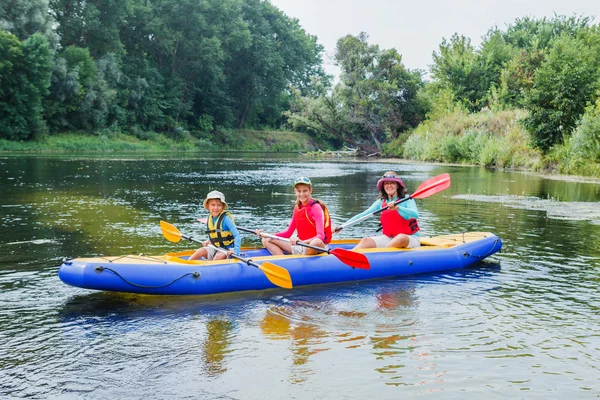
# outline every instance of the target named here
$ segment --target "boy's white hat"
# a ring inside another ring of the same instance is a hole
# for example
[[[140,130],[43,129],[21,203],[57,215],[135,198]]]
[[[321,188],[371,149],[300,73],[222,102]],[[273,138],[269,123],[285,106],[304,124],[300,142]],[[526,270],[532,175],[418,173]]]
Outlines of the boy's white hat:
[[[218,191],[211,191],[211,192],[207,194],[206,198],[203,203],[204,207],[204,208],[208,210],[208,208],[207,204],[210,199],[216,199],[220,200],[223,204],[223,210],[224,210],[228,208],[228,204],[226,203],[224,194]]]

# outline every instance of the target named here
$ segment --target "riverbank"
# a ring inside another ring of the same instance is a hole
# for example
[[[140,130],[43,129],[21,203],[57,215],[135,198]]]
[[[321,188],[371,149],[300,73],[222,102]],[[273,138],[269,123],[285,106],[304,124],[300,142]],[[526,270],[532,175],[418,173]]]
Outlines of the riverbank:
[[[478,165],[491,168],[522,170],[554,175],[572,175],[585,177],[600,178],[600,164],[595,153],[584,150],[592,146],[582,139],[584,125],[579,127],[573,140],[569,138],[546,153],[532,146],[531,136],[524,128],[522,121],[527,114],[524,110],[516,109],[493,112],[489,110],[477,113],[468,113],[460,109],[423,122],[415,129],[402,135],[384,146],[384,156],[399,157],[422,162],[439,162],[463,165]]]
[[[547,176],[553,179],[597,182],[600,178],[600,164],[575,159],[567,154],[564,146],[546,155],[530,147],[527,134],[518,122],[522,116],[517,110],[497,113],[484,113],[464,115],[455,113],[441,119],[424,122],[407,137],[397,139],[387,144],[382,158],[376,160],[383,162],[406,163],[435,163],[445,165],[476,165],[504,170],[515,170]],[[49,136],[44,136],[32,141],[11,141],[0,138],[0,153],[117,153],[206,152],[229,151],[290,152],[307,153],[315,157],[349,157],[343,152],[321,152],[329,147],[328,143],[318,141],[305,133],[288,131],[268,131],[232,130],[226,136],[213,141],[186,134],[177,138],[155,133],[147,134],[142,138],[121,133],[95,135],[82,132],[72,132]],[[374,158],[356,158],[357,161],[373,162]]]
[[[55,135],[44,136],[32,141],[11,141],[0,138],[0,152],[54,153],[99,152],[162,152],[172,151],[195,152],[204,152],[230,150],[250,151],[301,152],[313,151],[324,146],[305,133],[286,131],[262,131],[236,130],[226,137],[218,141],[213,141],[203,138],[194,137],[188,134],[178,138],[174,138],[163,134],[152,133],[141,138],[121,133],[117,133],[105,135],[96,135],[80,132],[72,132]]]

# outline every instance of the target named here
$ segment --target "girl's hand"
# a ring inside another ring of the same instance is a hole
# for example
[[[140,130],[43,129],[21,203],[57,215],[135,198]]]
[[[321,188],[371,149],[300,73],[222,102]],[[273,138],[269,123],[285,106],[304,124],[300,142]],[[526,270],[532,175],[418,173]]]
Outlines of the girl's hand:
[[[256,231],[255,229],[255,234],[260,238],[262,238],[261,233],[265,231],[261,229],[257,229]]]
[[[332,229],[332,234],[336,234],[340,232],[341,232],[342,229],[337,226],[334,226]]]
[[[210,244],[210,240],[207,240],[202,243],[204,247],[206,247]]]
[[[226,258],[229,259],[230,259],[233,254],[235,254],[235,252],[230,250],[228,252],[227,250]]]
[[[398,205],[395,204],[397,203],[392,203],[388,205],[388,208],[391,210],[398,210]]]
[[[291,237],[290,240],[290,244],[292,245],[296,245],[298,241],[299,241],[297,237]]]

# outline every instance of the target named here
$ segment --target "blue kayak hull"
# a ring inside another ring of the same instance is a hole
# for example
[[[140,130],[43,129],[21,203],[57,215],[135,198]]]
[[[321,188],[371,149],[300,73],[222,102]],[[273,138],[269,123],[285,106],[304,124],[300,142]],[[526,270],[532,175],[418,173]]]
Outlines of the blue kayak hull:
[[[243,262],[234,260],[189,262],[185,255],[181,256],[172,253],[164,256],[151,257],[133,256],[72,259],[63,263],[59,269],[58,276],[66,284],[86,289],[160,295],[199,295],[275,288],[262,271]],[[322,254],[315,256],[267,256],[265,249],[245,250],[245,255],[258,264],[268,261],[289,271],[294,287],[301,286],[356,281],[417,274],[463,268],[474,264],[499,251],[503,242],[494,234],[482,232],[473,232],[420,239],[424,245],[417,249],[372,249],[361,251],[369,259],[370,269],[355,269],[345,264],[333,255]],[[354,243],[341,242],[330,247],[351,248]]]

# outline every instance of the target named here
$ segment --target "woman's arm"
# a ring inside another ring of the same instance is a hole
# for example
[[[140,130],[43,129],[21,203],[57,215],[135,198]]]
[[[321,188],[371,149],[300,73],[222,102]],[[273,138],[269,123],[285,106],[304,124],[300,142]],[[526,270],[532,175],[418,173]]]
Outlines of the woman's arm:
[[[398,211],[402,217],[406,220],[413,218],[419,219],[419,214],[417,206],[415,200],[411,198],[411,199],[408,200],[398,205]]]

